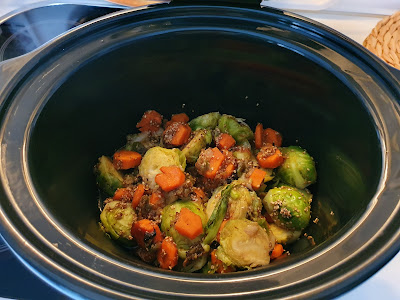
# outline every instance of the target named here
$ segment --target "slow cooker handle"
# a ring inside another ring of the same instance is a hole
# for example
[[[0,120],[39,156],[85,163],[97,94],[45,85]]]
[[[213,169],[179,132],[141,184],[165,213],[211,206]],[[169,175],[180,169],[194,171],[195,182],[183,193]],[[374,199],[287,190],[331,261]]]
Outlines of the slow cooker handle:
[[[16,81],[24,75],[23,72],[20,72],[23,68],[26,65],[33,55],[33,53],[29,53],[24,55],[4,61],[0,63],[0,107],[1,107],[11,87],[11,83]],[[19,76],[16,75],[19,74]]]

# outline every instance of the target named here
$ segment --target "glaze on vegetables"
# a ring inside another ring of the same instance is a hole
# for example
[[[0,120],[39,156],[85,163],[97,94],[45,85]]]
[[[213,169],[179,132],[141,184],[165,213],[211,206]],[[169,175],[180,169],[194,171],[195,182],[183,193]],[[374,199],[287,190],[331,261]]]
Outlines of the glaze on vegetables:
[[[151,110],[146,112],[136,126],[139,132],[128,135],[125,145],[109,155],[100,157],[95,169],[97,184],[104,198],[100,221],[102,230],[115,241],[128,249],[135,255],[145,262],[163,269],[186,272],[225,273],[255,268],[267,265],[285,254],[285,246],[296,241],[310,221],[312,195],[307,187],[316,181],[315,163],[307,151],[297,146],[287,146],[280,132],[271,128],[266,128],[259,122],[253,131],[242,119],[217,112],[213,112],[190,119],[185,113],[177,113],[167,119],[158,112]]]

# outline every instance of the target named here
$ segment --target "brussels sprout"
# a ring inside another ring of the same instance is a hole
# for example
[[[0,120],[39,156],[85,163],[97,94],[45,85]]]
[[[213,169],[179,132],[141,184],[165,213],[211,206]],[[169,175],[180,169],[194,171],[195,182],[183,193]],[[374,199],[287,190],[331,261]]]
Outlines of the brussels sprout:
[[[135,212],[130,203],[126,203],[119,201],[111,201],[106,204],[100,216],[101,223],[102,223],[104,231],[110,235],[114,239],[126,245],[131,246],[134,244],[133,238],[131,235],[131,228],[137,217]]]
[[[141,142],[137,142],[132,140],[128,140],[127,144],[124,147],[125,150],[132,151],[136,152],[142,155],[147,151],[147,149]]]
[[[201,270],[201,273],[206,274],[214,274],[215,272],[215,268],[212,267],[212,264],[210,260],[208,260],[206,264],[205,264]]]
[[[245,187],[241,185],[237,185],[231,190],[229,202],[228,215],[229,215],[228,219],[237,219],[246,218],[247,213],[252,203],[253,198],[250,194],[249,190]]]
[[[194,272],[199,270],[203,268],[207,262],[208,260],[208,255],[205,253],[209,251],[209,249],[205,250],[200,241],[197,243],[192,245],[190,249],[186,252],[186,258],[183,262],[182,266],[178,267],[179,270],[185,272]]]
[[[195,260],[186,265],[179,268],[179,271],[190,273],[197,271],[201,269],[207,264],[208,260],[207,255],[202,255]]]
[[[269,190],[263,200],[263,204],[270,216],[276,224],[289,230],[295,230],[295,231],[304,229],[308,224],[310,217],[311,203],[312,195],[305,190],[301,190],[290,186],[280,186]]]
[[[195,163],[197,160],[199,156],[202,149],[212,142],[212,135],[210,130],[199,129],[194,132],[194,136],[192,140],[182,149],[182,153],[185,155],[187,163]]]
[[[172,237],[178,248],[178,254],[182,259],[186,258],[186,254],[187,250],[189,250],[191,246],[197,243],[202,239],[203,235],[200,235],[194,239],[190,239],[178,233],[178,232],[174,227],[174,223],[176,220],[176,215],[180,212],[182,208],[186,207],[201,218],[203,226],[204,227],[207,221],[207,219],[202,206],[192,201],[177,201],[173,203],[168,205],[163,209],[161,219],[161,230],[167,235]]]
[[[224,188],[221,192],[221,196],[219,197],[217,202],[209,218],[205,229],[206,235],[203,241],[203,244],[206,245],[210,244],[217,234],[221,224],[225,217],[232,188],[236,185],[230,184]]]
[[[134,151],[139,153],[143,155],[147,150],[153,147],[160,146],[161,139],[163,132],[162,128],[155,132],[148,132],[148,131],[135,134],[131,134],[127,136],[127,142],[124,148],[125,150]]]
[[[220,186],[215,189],[211,197],[208,201],[206,205],[206,215],[209,220],[216,206],[219,202],[221,197],[221,193],[223,189],[227,187],[227,185],[223,186]]]
[[[238,219],[236,220],[229,220],[221,231],[220,234],[220,245],[217,249],[217,257],[224,263],[229,266],[234,266],[242,268],[255,268],[253,267],[268,265],[270,261],[270,252],[273,248],[275,244],[274,236],[268,234],[258,223],[245,219]]]
[[[288,244],[292,243],[297,240],[300,236],[301,235],[301,231],[300,230],[296,231],[290,230],[280,227],[275,224],[269,224],[269,228],[276,239],[276,242],[282,244]]]
[[[251,192],[244,186],[234,182],[230,185],[234,185],[231,189],[230,193],[227,198],[228,203],[226,212],[223,216],[224,219],[227,214],[229,219],[233,219],[248,218],[252,220],[255,220],[259,218],[262,208],[262,202],[255,192]],[[206,211],[207,216],[210,218],[218,202],[221,198],[221,194],[222,188],[220,188],[215,191],[213,195],[209,200],[207,204]]]
[[[96,181],[100,189],[108,195],[110,196],[114,195],[115,191],[123,186],[123,177],[121,173],[115,168],[111,160],[107,156],[103,156],[99,158],[99,162],[95,167],[95,172],[97,175]]]
[[[143,157],[139,166],[139,174],[145,182],[149,185],[151,189],[156,189],[157,185],[155,181],[155,176],[160,173],[161,173],[160,168],[164,166],[176,166],[180,167],[182,171],[185,170],[186,164],[186,159],[182,152],[178,149],[168,149],[160,147],[154,147],[149,149]]]
[[[245,141],[253,138],[253,133],[251,129],[248,125],[243,122],[239,122],[235,117],[228,115],[222,115],[218,122],[218,128],[219,128],[221,132],[230,134],[236,141],[239,145]]]
[[[277,169],[276,177],[285,183],[296,187],[300,189],[303,189],[311,184],[316,182],[317,175],[314,161],[312,157],[303,149],[297,146],[289,146],[291,147],[281,148],[281,151],[285,159],[284,163]]]
[[[237,159],[246,162],[246,163],[251,161],[255,159],[255,158],[251,152],[251,149],[249,149],[245,147],[238,147],[233,151],[232,155]]]
[[[193,131],[200,129],[215,129],[218,123],[218,121],[220,117],[221,116],[219,112],[210,112],[212,113],[205,114],[197,117],[189,122],[189,126],[191,127]]]

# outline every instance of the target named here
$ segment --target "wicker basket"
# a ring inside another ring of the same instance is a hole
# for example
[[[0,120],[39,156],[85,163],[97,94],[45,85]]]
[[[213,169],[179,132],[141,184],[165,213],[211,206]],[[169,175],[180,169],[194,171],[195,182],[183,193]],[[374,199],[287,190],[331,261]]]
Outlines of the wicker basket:
[[[383,60],[390,65],[400,70],[400,11],[392,15],[387,17],[378,23],[367,38],[365,40],[363,44],[364,46]]]

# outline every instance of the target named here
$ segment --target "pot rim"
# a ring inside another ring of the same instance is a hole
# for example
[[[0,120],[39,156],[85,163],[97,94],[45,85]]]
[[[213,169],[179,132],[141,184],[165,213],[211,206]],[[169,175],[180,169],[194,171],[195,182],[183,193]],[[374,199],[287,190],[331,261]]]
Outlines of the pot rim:
[[[186,283],[195,286],[209,283],[221,285],[228,282],[232,287],[237,281],[247,281],[262,280],[266,275],[271,276],[282,271],[291,269],[296,270],[303,264],[316,260],[321,260],[322,252],[313,250],[304,255],[300,256],[297,263],[283,264],[270,268],[266,273],[264,269],[224,276],[219,275],[206,278],[200,275],[187,276],[176,272],[154,272],[154,268],[139,268],[116,261],[84,245],[76,238],[69,235],[68,231],[51,218],[51,214],[42,206],[29,177],[29,170],[27,159],[29,129],[25,134],[22,162],[26,181],[35,202],[49,223],[63,233],[65,239],[80,245],[86,252],[123,268],[136,268],[135,272],[148,276],[155,280],[160,278],[167,281],[178,281],[182,284]],[[75,283],[84,281],[91,288],[84,294],[90,297],[97,296],[100,291],[109,296],[127,297],[125,293],[111,290],[109,286],[78,278],[75,273],[58,264],[42,253],[38,246],[25,238],[24,233],[20,232],[12,219],[6,212],[7,208],[2,205],[0,209],[1,222],[7,230],[1,232],[12,248],[17,249],[17,257],[54,287],[69,295],[73,291],[83,292],[83,290],[75,287]],[[397,224],[393,225],[398,229],[386,242],[385,246],[374,252],[373,257],[362,260],[356,255],[349,256],[344,262],[353,262],[353,268],[343,275],[332,280],[326,280],[323,285],[307,290],[299,288],[297,297],[324,296],[333,296],[350,288],[362,281],[375,272],[397,253],[400,248],[400,231]],[[400,89],[388,67],[354,42],[333,30],[321,24],[296,15],[278,10],[264,8],[259,13],[277,14],[283,18],[290,18],[296,20],[299,30],[306,30],[300,26],[304,23],[311,25],[313,30],[320,31],[326,34],[325,38],[345,42],[342,46],[351,53],[357,53],[357,57],[380,75],[393,94],[400,100]],[[369,107],[374,117],[383,140],[382,147],[382,169],[381,179],[378,191],[367,210],[357,222],[346,227],[341,232],[345,231],[345,235],[331,243],[325,248],[326,252],[335,248],[354,234],[350,229],[357,228],[364,223],[374,214],[374,209],[379,203],[378,199],[385,191],[394,159],[400,158],[399,151],[390,147],[391,143],[386,122],[379,115],[380,111],[373,111],[376,107]],[[6,90],[8,94],[13,92],[16,87],[9,87],[26,78],[27,71],[35,66],[40,59],[44,58],[52,52],[54,48],[67,42],[77,34],[94,31],[91,26],[95,25],[104,27],[106,22],[123,17],[128,18],[136,14],[145,15],[151,11],[141,8],[128,11],[122,11],[111,14],[75,28],[42,47],[29,56],[29,62],[15,77]],[[151,13],[156,11],[195,8],[229,9],[239,11],[244,10],[248,12],[253,10],[220,6],[208,6],[186,5],[188,6],[158,7],[152,8]],[[9,175],[4,167],[0,172],[2,184],[1,193],[11,199],[15,198],[7,179]],[[42,240],[45,244],[68,264],[74,260],[56,246]],[[218,295],[224,297],[251,295],[258,297],[265,291],[259,290]],[[395,222],[395,211],[398,215],[399,204],[397,204],[384,228],[376,233],[378,235]],[[136,287],[139,297],[149,297],[150,291],[142,287]],[[29,219],[24,219],[25,226],[37,234],[36,238],[41,239],[40,233],[34,228],[29,226]],[[1,117],[7,116],[6,106],[13,104],[7,101],[2,104]],[[4,141],[5,131],[4,125],[9,119],[2,121],[1,140]],[[325,270],[326,274],[335,274],[340,266]],[[318,273],[305,279],[312,283],[318,280]],[[216,293],[212,295],[200,294],[190,294],[194,297],[216,297]],[[392,103],[395,115],[399,115],[400,111],[397,103]],[[187,297],[189,294],[168,292],[175,297]],[[0,153],[3,163],[6,150],[3,143]],[[370,241],[359,252],[366,250],[374,241]],[[66,277],[73,280],[74,284],[65,281]],[[46,267],[39,265],[46,261]],[[23,212],[19,211],[19,217],[23,216]],[[359,263],[358,267],[354,268],[355,262]],[[151,297],[161,297],[157,293]],[[80,265],[75,261],[75,267]],[[267,291],[273,291],[273,286]],[[78,267],[85,269],[84,265]],[[6,94],[4,99],[9,98]],[[164,293],[168,291],[159,291]]]

